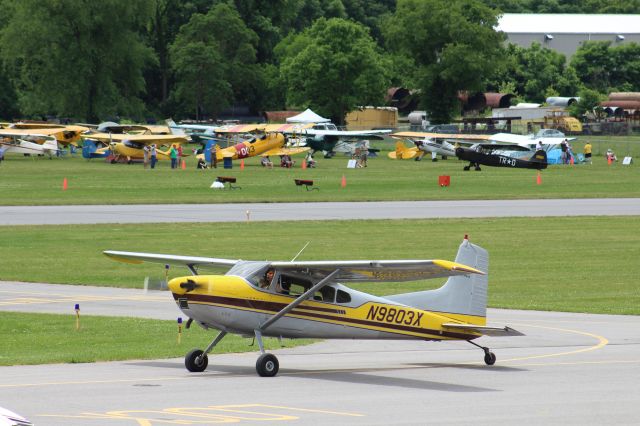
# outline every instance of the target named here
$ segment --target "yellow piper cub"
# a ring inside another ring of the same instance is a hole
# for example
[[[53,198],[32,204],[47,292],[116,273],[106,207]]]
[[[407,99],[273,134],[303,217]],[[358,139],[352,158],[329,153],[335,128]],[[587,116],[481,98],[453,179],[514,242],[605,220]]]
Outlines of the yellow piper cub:
[[[187,328],[194,321],[206,329],[213,328],[221,331],[206,349],[194,349],[185,356],[185,366],[190,372],[202,372],[208,367],[208,354],[227,333],[255,336],[261,352],[256,364],[257,373],[261,376],[275,376],[280,368],[277,358],[264,350],[262,336],[294,338],[365,339],[465,340],[483,350],[485,363],[492,366],[497,358],[489,349],[471,341],[484,335],[522,335],[510,327],[486,327],[488,254],[486,250],[469,242],[465,235],[454,262],[441,260],[270,261],[245,261],[228,259],[114,251],[104,251],[105,256],[128,263],[150,262],[186,266],[193,275],[171,279],[169,288],[180,309],[188,317]],[[346,287],[340,282],[390,282],[413,281],[449,276],[446,283],[439,289],[379,297]],[[230,267],[226,275],[198,275],[199,267]]]

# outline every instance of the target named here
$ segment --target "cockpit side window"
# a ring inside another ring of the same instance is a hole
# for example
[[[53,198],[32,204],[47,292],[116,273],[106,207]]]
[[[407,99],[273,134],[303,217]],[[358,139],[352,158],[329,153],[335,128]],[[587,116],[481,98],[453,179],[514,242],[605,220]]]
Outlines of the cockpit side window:
[[[337,294],[336,301],[338,303],[347,303],[351,302],[351,298],[350,294],[342,290],[337,290]]]

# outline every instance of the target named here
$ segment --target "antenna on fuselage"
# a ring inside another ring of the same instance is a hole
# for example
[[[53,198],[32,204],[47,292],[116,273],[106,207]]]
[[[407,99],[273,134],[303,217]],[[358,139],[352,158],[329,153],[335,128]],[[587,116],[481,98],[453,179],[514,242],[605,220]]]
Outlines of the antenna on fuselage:
[[[294,257],[291,261],[291,262],[295,261],[298,257],[306,248],[310,243],[310,241],[308,241],[304,246]]]

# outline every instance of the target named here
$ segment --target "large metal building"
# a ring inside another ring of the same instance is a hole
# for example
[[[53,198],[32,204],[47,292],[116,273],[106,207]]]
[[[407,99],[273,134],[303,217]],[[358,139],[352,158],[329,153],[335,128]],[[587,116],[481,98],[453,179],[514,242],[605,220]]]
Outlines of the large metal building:
[[[574,54],[583,41],[610,41],[612,46],[632,42],[640,43],[640,15],[610,14],[505,14],[500,18],[497,30],[505,32],[508,42],[528,48],[533,42],[537,42],[543,46],[557,51],[564,54],[569,58]]]

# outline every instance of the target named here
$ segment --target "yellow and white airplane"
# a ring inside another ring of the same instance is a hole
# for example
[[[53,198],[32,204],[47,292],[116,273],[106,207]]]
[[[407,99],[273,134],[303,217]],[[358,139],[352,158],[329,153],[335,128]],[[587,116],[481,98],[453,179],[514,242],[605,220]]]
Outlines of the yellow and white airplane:
[[[95,149],[85,152],[83,149],[83,155],[86,158],[97,153],[101,153],[108,148],[115,157],[114,162],[117,161],[117,157],[125,158],[129,161],[136,159],[144,159],[144,153],[143,149],[145,145],[155,144],[159,146],[188,143],[188,139],[184,136],[144,134],[120,134],[98,133],[84,134],[82,137],[86,145],[91,145],[91,141],[97,141],[104,145],[101,149],[94,143]],[[164,151],[157,149],[157,160],[166,160],[170,159],[168,150]]]
[[[17,123],[0,123],[0,128],[10,129],[16,133],[31,134],[36,133],[42,135],[53,136],[62,146],[66,147],[71,144],[76,146],[81,139],[81,135],[89,130],[88,127],[76,125],[61,125],[49,123],[43,123],[19,122]]]
[[[187,329],[193,321],[206,329],[215,328],[220,332],[205,350],[194,349],[185,356],[185,367],[192,372],[203,372],[208,366],[208,354],[227,333],[256,337],[261,353],[255,366],[259,376],[276,376],[280,364],[274,355],[265,352],[262,337],[349,339],[409,339],[429,341],[465,340],[483,350],[485,363],[493,366],[497,357],[487,348],[472,341],[484,335],[523,335],[508,327],[486,326],[488,252],[482,248],[469,242],[466,236],[459,248],[455,262],[440,260],[270,261],[249,261],[215,258],[115,251],[104,251],[109,258],[128,263],[150,262],[186,266],[193,275],[171,279],[168,285],[179,308],[188,318]],[[378,297],[346,287],[341,282],[390,282],[413,281],[450,276],[440,289]],[[199,275],[199,269],[209,267],[229,268],[225,275]]]

